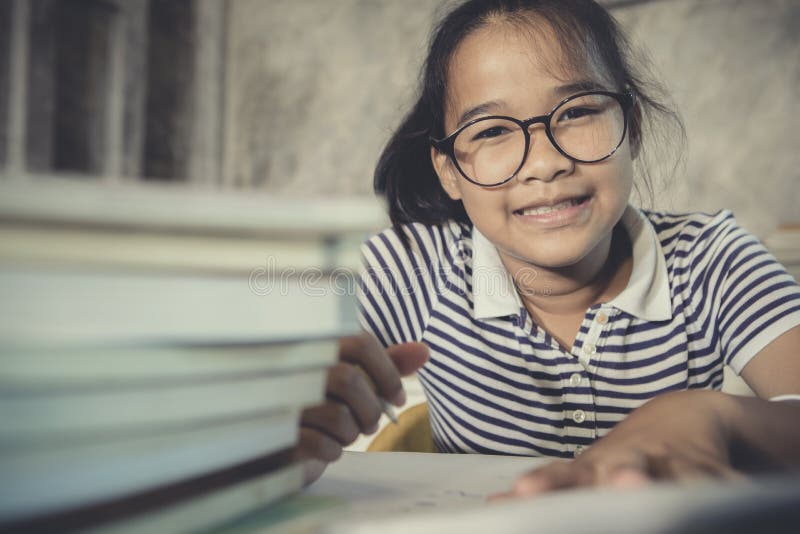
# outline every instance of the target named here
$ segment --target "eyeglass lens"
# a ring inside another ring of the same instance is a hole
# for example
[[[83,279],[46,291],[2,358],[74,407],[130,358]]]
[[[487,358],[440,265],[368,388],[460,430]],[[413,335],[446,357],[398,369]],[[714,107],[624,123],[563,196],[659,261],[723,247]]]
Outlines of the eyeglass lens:
[[[625,123],[624,111],[618,100],[608,95],[590,94],[568,100],[553,111],[549,127],[554,139],[559,148],[570,157],[578,161],[591,162],[603,159],[612,153],[620,144],[624,135]],[[491,185],[503,182],[516,173],[527,156],[525,148],[525,134],[520,124],[511,120],[498,118],[487,118],[474,123],[460,132],[454,142],[454,153],[461,171],[470,179],[480,184]],[[544,141],[544,131],[531,136],[531,144]]]

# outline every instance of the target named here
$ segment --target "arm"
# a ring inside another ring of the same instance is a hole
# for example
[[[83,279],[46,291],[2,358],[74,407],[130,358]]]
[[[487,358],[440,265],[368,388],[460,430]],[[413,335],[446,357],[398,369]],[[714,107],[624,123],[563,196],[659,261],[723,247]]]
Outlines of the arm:
[[[611,432],[573,461],[552,463],[522,476],[510,492],[497,497],[526,496],[569,487],[601,485],[622,486],[640,485],[658,479],[686,479],[706,477],[741,478],[743,474],[773,470],[800,469],[800,401],[771,402],[762,398],[738,397],[714,391],[689,390],[659,396],[632,413]],[[794,327],[768,345],[747,364],[742,375],[759,396],[766,398],[784,394],[800,393],[800,327]]]
[[[733,463],[745,469],[775,466],[800,468],[800,401],[767,402],[756,399],[736,397],[739,409],[731,413]],[[780,336],[759,352],[742,370],[742,377],[760,398],[766,399],[789,394],[800,394],[800,326],[796,326]]]
[[[722,360],[740,374],[761,399],[736,397],[715,391],[688,390],[659,396],[634,411],[608,434],[571,462],[557,462],[522,477],[510,495],[530,494],[565,487],[604,484],[639,484],[656,479],[680,479],[700,477],[742,477],[743,473],[769,469],[800,468],[800,403],[762,400],[785,394],[800,394],[800,286],[754,237],[738,226],[730,214],[722,213],[708,221],[701,231],[690,232],[684,246],[689,253],[682,268],[691,269],[692,280],[719,281],[716,286],[695,285],[707,289],[702,301],[708,304]],[[697,251],[712,251],[716,261],[699,262],[696,269],[691,255]]]

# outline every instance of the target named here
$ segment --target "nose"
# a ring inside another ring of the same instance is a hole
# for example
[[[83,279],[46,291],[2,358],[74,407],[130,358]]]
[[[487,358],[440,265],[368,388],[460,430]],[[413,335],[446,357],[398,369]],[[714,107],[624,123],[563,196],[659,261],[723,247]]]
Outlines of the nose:
[[[528,130],[530,137],[529,147],[522,166],[516,176],[516,180],[522,183],[533,181],[550,182],[561,176],[566,175],[572,172],[575,164],[573,160],[563,155],[553,144],[548,136],[543,124],[535,124],[530,126]]]

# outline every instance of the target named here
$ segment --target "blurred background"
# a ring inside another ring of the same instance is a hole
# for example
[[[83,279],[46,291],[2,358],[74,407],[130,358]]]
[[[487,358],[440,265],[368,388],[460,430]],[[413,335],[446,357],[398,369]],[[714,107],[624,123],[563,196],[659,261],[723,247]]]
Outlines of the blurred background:
[[[372,195],[372,169],[382,147],[413,99],[430,27],[453,2],[435,0],[0,0],[0,303],[0,338],[87,342],[111,333],[114,341],[171,332],[238,339],[263,333],[300,335],[309,331],[343,332],[353,325],[352,300],[314,296],[309,288],[330,292],[333,278],[304,285],[299,273],[312,267],[328,274],[357,269],[359,241],[387,224],[382,206]],[[797,277],[800,272],[800,156],[797,133],[800,74],[800,0],[604,0],[638,45],[647,51],[685,119],[689,141],[682,165],[657,187],[652,208],[678,211],[732,209],[743,226],[756,234]],[[172,291],[176,274],[191,283],[185,293]],[[273,290],[288,271],[286,290],[278,301]],[[351,278],[333,297],[352,296]],[[106,291],[108,286],[126,291],[127,302]],[[164,315],[146,322],[150,309],[162,310]],[[138,289],[146,278],[149,293]],[[70,281],[77,271],[82,284]]]
[[[263,191],[282,195],[369,196],[371,171],[383,143],[412,99],[429,29],[444,7],[440,0],[306,0],[5,0],[0,5],[0,166],[7,180],[31,174],[81,174],[97,183],[170,181],[192,186]],[[763,235],[780,223],[795,221],[800,193],[800,154],[796,148],[797,89],[800,78],[800,3],[795,0],[610,0],[606,3],[639,43],[648,48],[685,117],[690,140],[685,171],[657,199],[658,206],[682,210],[731,208],[750,229]]]
[[[430,25],[451,2],[425,0],[4,0],[0,7],[0,171],[3,180],[27,180],[31,175],[70,176],[97,185],[166,182],[179,187],[261,192],[288,197],[325,197],[330,203],[341,197],[371,197],[371,171],[382,146],[413,98]],[[796,0],[605,0],[605,4],[649,53],[683,113],[690,138],[684,166],[658,191],[655,208],[682,210],[731,208],[742,224],[763,238],[780,225],[800,222],[800,159],[796,131],[800,77],[800,3]]]

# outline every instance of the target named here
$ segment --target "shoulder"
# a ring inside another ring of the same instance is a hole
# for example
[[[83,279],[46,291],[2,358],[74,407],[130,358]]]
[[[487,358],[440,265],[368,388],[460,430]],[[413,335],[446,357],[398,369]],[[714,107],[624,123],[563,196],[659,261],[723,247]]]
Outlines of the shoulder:
[[[696,259],[701,256],[728,251],[752,244],[758,243],[757,239],[739,226],[733,214],[728,210],[721,210],[715,213],[705,213],[701,212],[674,214],[653,212],[642,210],[643,214],[651,223],[667,260]]]
[[[360,322],[366,330],[372,332],[386,345],[407,341],[420,341],[426,328],[428,320],[438,304],[441,292],[447,290],[455,276],[457,284],[464,285],[460,276],[464,272],[463,265],[468,258],[466,251],[471,251],[471,231],[470,226],[454,222],[432,225],[413,223],[383,230],[367,239],[362,247],[362,262],[357,289]]]
[[[415,268],[425,266],[462,265],[472,257],[471,226],[455,221],[449,221],[441,224],[431,225],[412,223],[386,229],[368,238],[362,246],[361,253],[366,264],[374,264],[377,259],[381,264],[390,259],[394,263]]]
[[[659,237],[662,241],[681,236],[685,241],[691,237],[707,237],[707,230],[715,228],[724,228],[734,226],[738,226],[732,213],[728,210],[720,210],[714,213],[697,212],[685,213],[667,213],[642,210],[643,214],[651,223]]]

